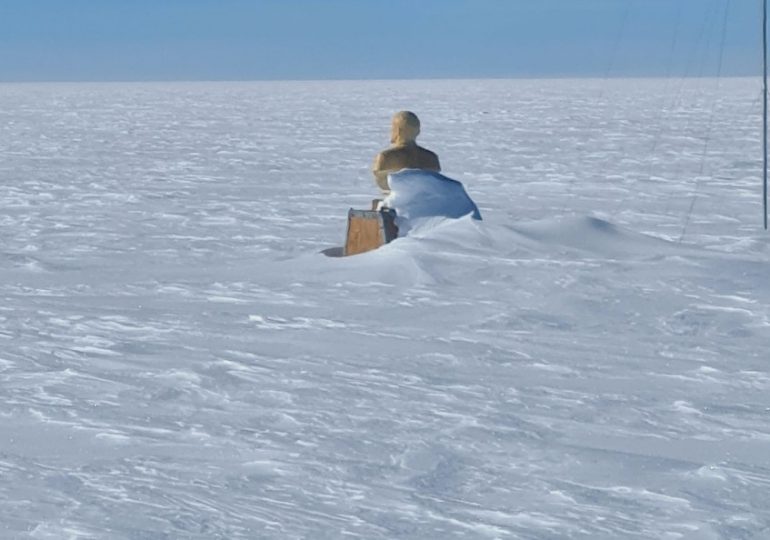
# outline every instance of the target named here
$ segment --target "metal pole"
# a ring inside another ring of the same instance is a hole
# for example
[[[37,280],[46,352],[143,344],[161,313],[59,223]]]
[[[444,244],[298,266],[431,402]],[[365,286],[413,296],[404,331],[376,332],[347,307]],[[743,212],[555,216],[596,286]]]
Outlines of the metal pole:
[[[767,0],[762,1],[762,51],[763,87],[762,91],[764,104],[762,119],[764,130],[762,134],[763,158],[763,181],[762,186],[763,206],[765,213],[765,230],[767,230]]]

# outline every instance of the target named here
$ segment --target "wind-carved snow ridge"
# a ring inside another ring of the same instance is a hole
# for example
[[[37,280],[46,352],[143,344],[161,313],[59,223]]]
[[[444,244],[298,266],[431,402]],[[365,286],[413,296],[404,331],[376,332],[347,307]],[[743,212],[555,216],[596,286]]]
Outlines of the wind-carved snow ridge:
[[[568,249],[589,252],[608,259],[632,257],[636,254],[642,257],[652,257],[675,253],[684,254],[690,249],[686,246],[678,246],[673,242],[634,231],[630,228],[621,226],[595,216],[571,216],[511,224],[510,230],[527,240],[530,246],[534,243],[545,249]]]
[[[451,218],[455,219],[470,215],[477,220],[482,220],[479,209],[467,193],[462,183],[436,172],[417,169],[406,169],[387,176],[391,193],[382,204],[396,210],[400,235],[406,235],[414,226],[428,218]]]

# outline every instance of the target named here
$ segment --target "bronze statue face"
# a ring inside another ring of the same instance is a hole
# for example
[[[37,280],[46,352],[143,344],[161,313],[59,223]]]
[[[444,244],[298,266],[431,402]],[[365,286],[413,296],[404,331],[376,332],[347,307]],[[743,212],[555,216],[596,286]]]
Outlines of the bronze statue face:
[[[420,132],[420,122],[417,116],[413,113],[409,111],[402,111],[395,114],[392,121],[391,136],[391,143],[395,145],[401,145],[414,144]]]

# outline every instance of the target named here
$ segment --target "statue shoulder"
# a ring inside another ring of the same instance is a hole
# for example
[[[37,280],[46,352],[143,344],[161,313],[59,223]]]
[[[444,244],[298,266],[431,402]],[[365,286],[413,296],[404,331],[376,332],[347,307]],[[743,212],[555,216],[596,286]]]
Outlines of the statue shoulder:
[[[397,148],[389,148],[382,151],[376,155],[374,162],[374,170],[382,170],[390,168],[394,160],[397,160],[401,149]]]
[[[436,159],[438,159],[438,155],[434,152],[428,149],[423,147],[419,147],[422,152],[426,155],[430,156]]]
[[[439,171],[441,170],[440,163],[438,156],[436,153],[426,148],[420,147],[421,152],[425,163],[425,168],[434,170]]]
[[[386,159],[389,157],[396,155],[398,155],[403,152],[403,149],[399,147],[392,147],[386,149],[382,151],[378,154],[378,157],[383,157],[381,158]]]

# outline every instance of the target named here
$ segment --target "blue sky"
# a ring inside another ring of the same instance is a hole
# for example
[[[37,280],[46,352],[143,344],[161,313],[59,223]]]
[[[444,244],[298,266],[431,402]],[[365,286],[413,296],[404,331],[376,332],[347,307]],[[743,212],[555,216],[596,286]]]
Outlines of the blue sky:
[[[0,0],[0,81],[49,80],[199,80],[514,77],[715,75],[721,62],[723,75],[750,75],[760,73],[760,0],[130,0]]]

